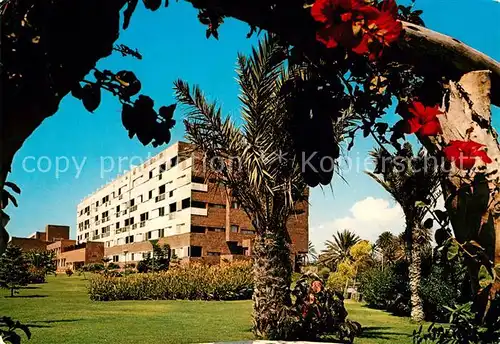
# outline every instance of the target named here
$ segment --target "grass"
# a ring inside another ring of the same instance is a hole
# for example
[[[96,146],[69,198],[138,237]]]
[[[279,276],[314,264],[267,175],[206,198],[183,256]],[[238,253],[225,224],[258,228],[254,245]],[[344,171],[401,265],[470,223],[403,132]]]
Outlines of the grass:
[[[0,316],[6,315],[29,325],[33,335],[30,344],[91,344],[112,343],[129,344],[144,343],[153,344],[160,343],[164,344],[173,343],[178,344],[252,339],[251,324],[251,301],[137,301],[91,302],[86,293],[86,282],[82,277],[61,275],[55,278],[50,276],[47,284],[29,286],[14,298],[6,297],[10,293],[5,290],[0,291]],[[381,311],[369,309],[359,303],[347,301],[350,318],[360,322],[365,329],[362,337],[355,340],[358,344],[386,343],[411,344],[409,335],[416,326],[411,324],[407,319],[395,317]]]

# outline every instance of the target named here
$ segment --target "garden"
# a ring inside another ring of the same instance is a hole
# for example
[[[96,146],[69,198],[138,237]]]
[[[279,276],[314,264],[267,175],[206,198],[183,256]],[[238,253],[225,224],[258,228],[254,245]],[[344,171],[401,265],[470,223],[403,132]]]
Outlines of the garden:
[[[124,44],[114,45],[121,31],[128,28],[138,5],[152,12],[170,10],[169,1],[139,0],[31,1],[8,0],[1,3],[3,64],[2,83],[5,92],[2,117],[0,180],[0,285],[9,291],[0,333],[3,342],[20,343],[23,334],[47,327],[60,329],[79,323],[78,313],[87,325],[64,334],[65,343],[81,335],[95,335],[101,326],[109,332],[98,341],[111,342],[139,327],[141,342],[156,328],[165,341],[171,321],[176,342],[222,339],[261,338],[275,340],[334,340],[346,343],[387,340],[410,340],[416,343],[497,343],[500,339],[500,148],[492,118],[492,107],[500,105],[500,63],[451,37],[427,29],[414,0],[404,6],[392,0],[272,0],[235,1],[188,0],[198,11],[199,22],[206,26],[206,37],[218,39],[225,18],[233,17],[251,24],[248,36],[258,35],[259,41],[249,54],[238,54],[236,64],[241,124],[196,85],[181,79],[173,80],[175,104],[158,106],[150,96],[141,93],[142,83],[133,71],[95,68],[96,61],[114,52],[139,61],[143,55]],[[206,178],[214,178],[249,217],[256,234],[252,247],[253,264],[170,266],[169,248],[165,248],[161,270],[155,261],[141,261],[141,267],[120,271],[103,260],[103,266],[49,279],[48,284],[26,286],[31,282],[42,282],[53,270],[49,253],[27,254],[8,244],[8,205],[16,206],[20,188],[8,179],[14,155],[43,120],[55,114],[64,95],[77,99],[91,114],[99,108],[105,94],[119,102],[122,123],[130,138],[136,137],[143,145],[160,146],[169,142],[177,118],[182,118],[186,137],[204,157]],[[372,243],[346,230],[337,233],[316,258],[312,249],[302,274],[293,276],[287,222],[297,211],[296,203],[308,201],[308,188],[330,185],[343,159],[358,141],[368,138],[375,146],[370,152],[375,168],[365,172],[402,208],[405,224],[398,235],[384,232]],[[115,320],[87,323],[84,309],[94,309]],[[62,286],[82,302],[83,311],[63,295]],[[364,313],[385,319],[386,326],[373,325]],[[120,319],[128,308],[136,326]],[[413,331],[396,339],[402,328]],[[364,305],[345,300],[349,297],[364,301]],[[211,316],[217,310],[229,319]],[[414,325],[398,317],[409,316]],[[204,328],[191,327],[191,319]],[[151,327],[138,313],[151,320]],[[44,307],[31,307],[43,301]]]

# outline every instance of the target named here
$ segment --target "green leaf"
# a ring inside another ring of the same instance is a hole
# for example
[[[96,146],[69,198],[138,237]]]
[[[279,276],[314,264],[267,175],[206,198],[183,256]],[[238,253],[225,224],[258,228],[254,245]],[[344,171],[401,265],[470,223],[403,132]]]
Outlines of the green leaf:
[[[415,204],[416,207],[425,207],[428,205],[422,201],[416,201]]]
[[[480,281],[486,284],[491,283],[494,281],[493,277],[490,273],[489,269],[486,266],[482,265],[481,266],[479,272],[478,277]]]
[[[458,242],[455,241],[454,240],[448,249],[447,256],[448,261],[449,260],[453,260],[458,254],[459,250],[459,246]]]
[[[439,210],[435,210],[435,212],[434,212],[439,221],[443,223],[443,222],[446,223],[448,222],[448,216],[447,212]]]

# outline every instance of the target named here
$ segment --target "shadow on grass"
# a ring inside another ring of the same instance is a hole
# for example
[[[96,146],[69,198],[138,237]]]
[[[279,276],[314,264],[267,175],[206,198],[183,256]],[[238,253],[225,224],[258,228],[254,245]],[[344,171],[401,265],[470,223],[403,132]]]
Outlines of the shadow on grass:
[[[387,329],[392,329],[389,327],[373,327],[367,326],[369,327],[363,327],[363,328],[362,332],[359,337],[363,338],[382,339],[393,339],[392,336],[408,336],[408,334],[397,332],[391,331],[387,331]]]
[[[84,319],[60,319],[58,320],[49,320],[33,321],[29,324],[27,324],[28,327],[33,328],[49,328],[53,327],[49,324],[60,323],[67,323],[76,322]]]
[[[50,295],[45,295],[36,294],[32,295],[17,295],[13,296],[13,297],[9,295],[10,296],[3,296],[6,298],[16,299],[17,298],[45,298],[49,296]]]
[[[40,289],[40,286],[27,286],[22,288],[23,290],[27,290]]]

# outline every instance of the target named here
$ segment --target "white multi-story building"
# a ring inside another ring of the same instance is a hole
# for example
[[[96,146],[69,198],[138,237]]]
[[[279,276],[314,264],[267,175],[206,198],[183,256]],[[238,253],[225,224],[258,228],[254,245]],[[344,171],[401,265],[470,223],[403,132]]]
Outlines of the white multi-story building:
[[[115,179],[84,199],[77,207],[77,231],[76,236],[78,242],[104,242],[104,255],[116,262],[131,262],[140,260],[152,251],[150,240],[159,239],[160,244],[169,244],[174,254],[181,259],[200,259],[210,262],[218,262],[221,258],[230,259],[238,259],[251,254],[251,242],[254,236],[254,230],[248,217],[245,213],[215,181],[206,179],[195,157],[200,155],[193,154],[193,146],[182,142],[177,142],[159,154]],[[308,210],[305,202],[305,213],[296,217],[289,226],[293,249],[297,254],[307,252]]]

